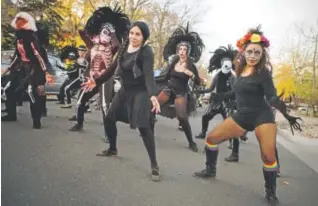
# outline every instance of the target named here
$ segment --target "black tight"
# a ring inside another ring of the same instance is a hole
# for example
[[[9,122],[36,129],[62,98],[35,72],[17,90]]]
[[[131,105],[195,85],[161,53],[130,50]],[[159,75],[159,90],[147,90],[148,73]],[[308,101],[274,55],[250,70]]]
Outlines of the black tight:
[[[149,128],[138,128],[140,132],[140,136],[142,137],[144,145],[145,145],[151,163],[151,167],[154,168],[158,168],[156,157],[155,143],[153,131],[151,127],[147,127]],[[109,146],[110,144],[109,150],[116,151],[117,151],[117,129],[116,122],[112,120],[106,118],[105,123],[105,127],[106,133],[109,139]]]
[[[188,141],[189,143],[189,144],[194,142],[193,140],[191,127],[189,123],[187,109],[187,97],[182,95],[177,95],[177,96],[175,99],[175,105],[176,115],[179,121],[179,125],[181,125]],[[164,105],[170,98],[169,94],[168,96],[164,91],[161,91],[158,98],[160,105]]]

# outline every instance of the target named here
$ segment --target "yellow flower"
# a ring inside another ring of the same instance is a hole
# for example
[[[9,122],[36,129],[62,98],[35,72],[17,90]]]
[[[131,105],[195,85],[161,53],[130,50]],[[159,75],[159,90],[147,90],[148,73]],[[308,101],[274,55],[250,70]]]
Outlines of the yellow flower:
[[[253,43],[257,43],[261,42],[261,36],[258,34],[253,34],[250,39],[251,42]]]

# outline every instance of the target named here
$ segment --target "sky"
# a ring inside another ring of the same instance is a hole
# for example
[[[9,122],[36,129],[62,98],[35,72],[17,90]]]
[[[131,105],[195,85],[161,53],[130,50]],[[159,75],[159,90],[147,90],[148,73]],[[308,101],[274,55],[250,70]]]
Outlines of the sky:
[[[205,64],[207,64],[210,57],[209,51],[213,51],[220,46],[225,46],[229,44],[235,46],[238,39],[245,35],[249,28],[262,24],[262,29],[266,37],[270,40],[271,46],[269,51],[272,57],[272,59],[278,56],[281,48],[286,43],[286,39],[296,34],[293,33],[295,23],[299,24],[303,23],[305,27],[315,26],[318,31],[318,0],[232,0],[178,0],[177,4],[188,4],[192,6],[192,8],[202,10],[199,16],[200,23],[197,24],[192,28],[201,35],[206,46],[205,52],[202,57]]]

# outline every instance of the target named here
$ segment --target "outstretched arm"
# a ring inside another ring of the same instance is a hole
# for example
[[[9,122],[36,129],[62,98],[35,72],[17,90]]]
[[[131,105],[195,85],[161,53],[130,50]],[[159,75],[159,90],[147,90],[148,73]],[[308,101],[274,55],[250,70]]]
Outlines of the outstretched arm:
[[[263,75],[262,81],[262,85],[264,92],[266,98],[270,105],[274,107],[280,111],[283,115],[289,122],[291,127],[292,132],[294,135],[293,129],[295,129],[301,131],[301,129],[299,123],[296,121],[301,118],[297,117],[290,116],[287,112],[287,109],[286,104],[282,101],[280,99],[278,95],[277,94],[276,89],[274,85],[272,77],[269,72],[270,71],[263,71],[262,75]]]
[[[213,91],[216,87],[216,86],[218,79],[218,75],[217,75],[220,71],[220,70],[218,71],[212,75],[212,78],[210,86],[208,89],[200,90],[198,90],[198,93],[208,93]]]

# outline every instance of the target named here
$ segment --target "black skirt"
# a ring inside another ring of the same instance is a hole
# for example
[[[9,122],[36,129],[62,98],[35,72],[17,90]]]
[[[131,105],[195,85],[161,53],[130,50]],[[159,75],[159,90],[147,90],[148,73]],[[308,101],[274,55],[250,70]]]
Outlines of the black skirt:
[[[120,121],[129,124],[132,129],[141,128],[149,128],[154,117],[151,111],[152,106],[150,100],[147,90],[137,91],[124,91],[123,86],[115,95],[107,114],[106,118],[116,122],[116,121]]]

